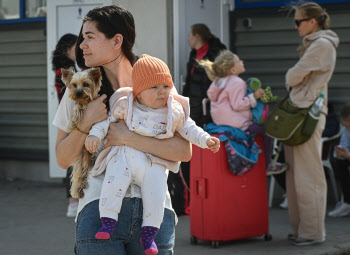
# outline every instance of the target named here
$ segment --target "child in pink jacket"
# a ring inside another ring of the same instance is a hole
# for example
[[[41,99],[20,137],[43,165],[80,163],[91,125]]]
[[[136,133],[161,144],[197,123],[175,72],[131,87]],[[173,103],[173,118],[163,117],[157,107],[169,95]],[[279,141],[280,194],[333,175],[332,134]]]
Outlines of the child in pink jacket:
[[[256,107],[258,99],[264,95],[264,89],[259,89],[252,93],[247,95],[247,83],[238,76],[245,71],[245,70],[243,61],[229,50],[223,50],[216,58],[213,62],[207,60],[203,60],[199,62],[202,67],[204,67],[209,78],[213,81],[207,92],[208,97],[211,103],[211,115],[213,120],[216,125],[222,125],[234,127],[252,133],[263,135],[266,166],[268,175],[280,173],[287,169],[286,165],[278,163],[274,166],[271,165],[272,139],[266,135],[264,126],[253,122],[251,108]]]

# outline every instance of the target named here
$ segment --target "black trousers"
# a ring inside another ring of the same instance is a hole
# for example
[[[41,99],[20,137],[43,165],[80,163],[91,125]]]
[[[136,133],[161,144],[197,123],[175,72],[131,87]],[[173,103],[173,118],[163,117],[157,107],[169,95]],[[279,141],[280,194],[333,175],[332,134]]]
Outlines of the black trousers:
[[[344,198],[344,202],[350,204],[350,175],[349,170],[350,162],[349,160],[335,159],[334,158],[333,167],[334,171],[336,179],[337,179],[341,186],[341,188]]]

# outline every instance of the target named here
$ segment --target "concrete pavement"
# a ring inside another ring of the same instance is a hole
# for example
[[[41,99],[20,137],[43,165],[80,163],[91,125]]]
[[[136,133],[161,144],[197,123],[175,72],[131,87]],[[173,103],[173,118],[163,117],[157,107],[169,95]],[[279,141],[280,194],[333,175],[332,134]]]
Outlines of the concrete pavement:
[[[39,183],[24,181],[16,181],[10,182],[2,180],[0,184],[0,254],[9,255],[40,255],[55,254],[64,255],[73,254],[74,237],[75,227],[74,219],[65,217],[67,202],[63,185],[51,183]],[[350,254],[350,217],[338,218],[327,218],[326,222],[327,234],[327,240],[324,244],[304,247],[296,247],[286,240],[287,234],[290,233],[287,211],[279,208],[272,208],[269,213],[270,223],[270,232],[273,237],[272,241],[264,241],[263,237],[253,238],[222,243],[217,249],[212,248],[210,244],[202,241],[195,245],[190,245],[190,217],[180,217],[176,230],[176,239],[175,254],[179,255],[188,254],[212,255],[229,254],[241,255],[245,254],[263,254],[276,255],[284,254],[288,255],[301,254],[315,255],[328,254]]]

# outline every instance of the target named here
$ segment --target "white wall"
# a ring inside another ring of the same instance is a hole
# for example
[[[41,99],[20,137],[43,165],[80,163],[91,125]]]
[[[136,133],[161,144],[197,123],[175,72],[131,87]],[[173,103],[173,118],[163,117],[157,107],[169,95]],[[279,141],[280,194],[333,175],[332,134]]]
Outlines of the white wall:
[[[65,177],[67,171],[62,169],[57,165],[55,151],[55,145],[57,134],[57,128],[52,124],[58,105],[57,93],[54,86],[55,74],[52,70],[51,65],[51,52],[55,49],[57,42],[64,33],[72,33],[78,35],[82,22],[83,16],[91,9],[97,6],[111,4],[113,0],[56,0],[47,2],[47,23],[46,21],[47,29],[47,84],[48,106],[49,147],[49,167],[50,177],[56,178]]]
[[[208,0],[204,1],[174,0],[174,52],[175,70],[173,78],[177,89],[181,91],[185,81],[187,71],[186,66],[189,56],[191,50],[188,44],[188,39],[190,28],[193,24],[202,23],[207,25],[213,35],[217,36],[229,49],[229,10],[233,8],[233,0]]]
[[[135,0],[114,0],[114,3],[125,8],[131,12],[135,20],[136,34],[136,40],[134,48],[134,53],[139,56],[145,53],[160,58],[169,65],[168,47],[171,47],[168,42],[167,14],[168,16],[167,6],[167,1],[163,0],[141,0],[143,1]]]

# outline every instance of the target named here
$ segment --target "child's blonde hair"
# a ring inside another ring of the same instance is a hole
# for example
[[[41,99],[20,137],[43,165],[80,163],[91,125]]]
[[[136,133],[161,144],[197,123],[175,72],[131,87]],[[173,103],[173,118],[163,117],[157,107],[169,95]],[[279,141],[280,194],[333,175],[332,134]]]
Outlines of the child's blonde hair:
[[[213,62],[209,60],[201,60],[199,61],[199,65],[203,67],[205,70],[210,80],[213,81],[219,78],[221,78],[225,77],[230,74],[231,74],[231,68],[234,67],[235,63],[234,61],[236,56],[235,54],[228,50],[224,50],[219,53],[219,55],[215,58],[214,62]]]

